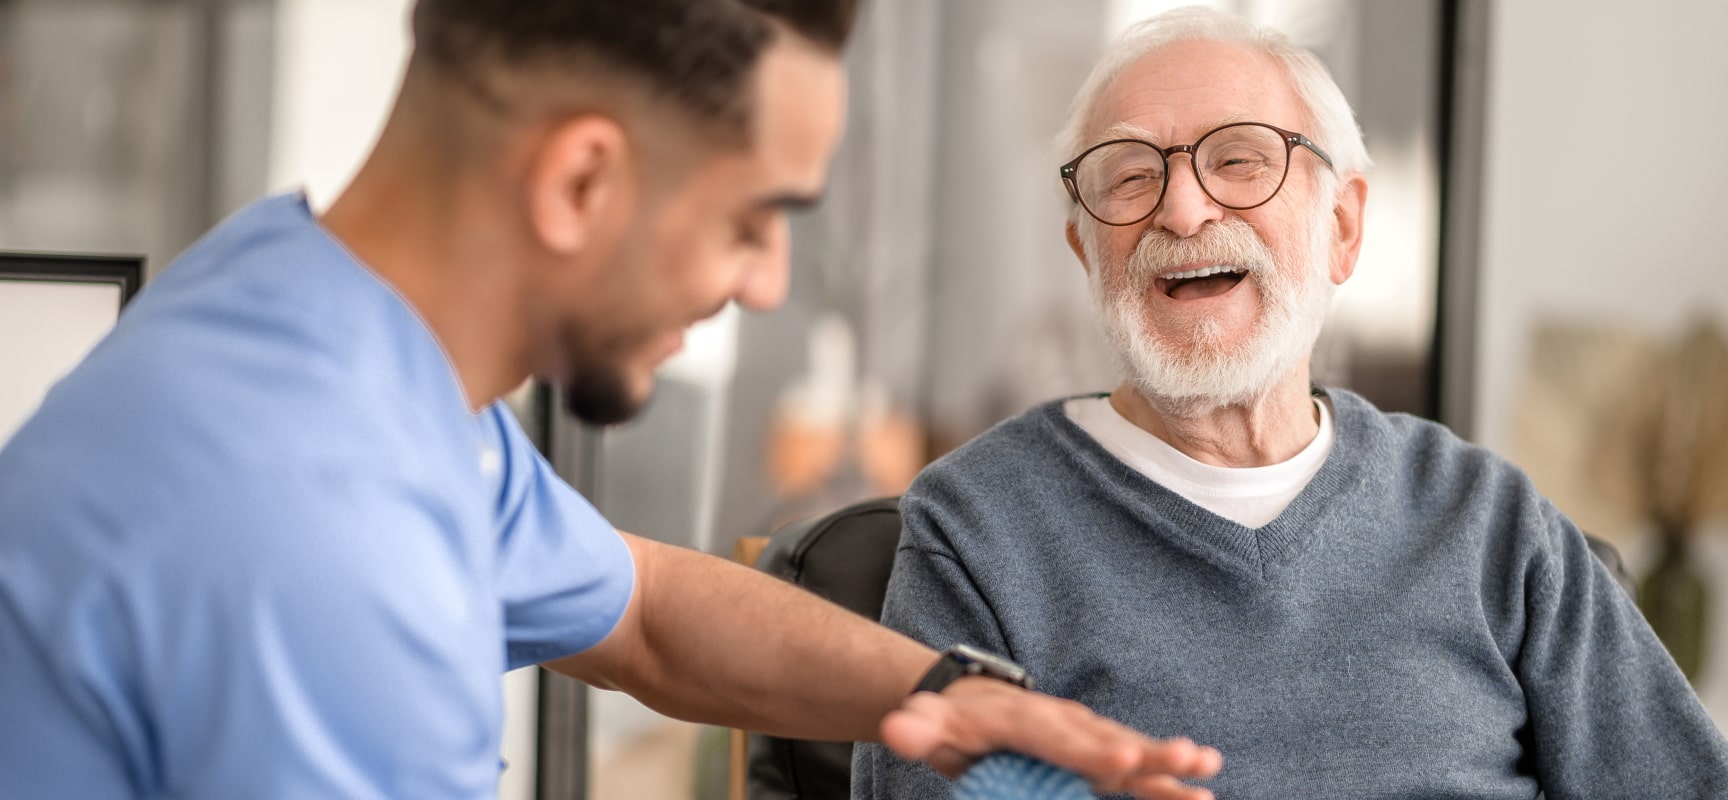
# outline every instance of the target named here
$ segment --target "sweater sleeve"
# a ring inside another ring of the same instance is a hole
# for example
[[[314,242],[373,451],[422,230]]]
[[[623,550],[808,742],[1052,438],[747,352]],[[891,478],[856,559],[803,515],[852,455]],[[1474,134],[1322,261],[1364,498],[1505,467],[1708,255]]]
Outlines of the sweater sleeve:
[[[1536,774],[1549,800],[1638,797],[1728,798],[1728,745],[1680,671],[1632,601],[1590,551],[1579,529],[1545,501],[1540,516],[1541,535],[1526,571],[1526,631],[1516,667],[1527,697]]]
[[[882,623],[934,648],[943,649],[959,642],[999,653],[1007,653],[1000,627],[992,610],[954,554],[946,537],[926,505],[911,493],[902,504],[903,531],[885,598]],[[859,743],[854,749],[851,792],[854,800],[914,799],[946,797],[951,791],[950,782],[925,764],[902,759],[880,743]]]

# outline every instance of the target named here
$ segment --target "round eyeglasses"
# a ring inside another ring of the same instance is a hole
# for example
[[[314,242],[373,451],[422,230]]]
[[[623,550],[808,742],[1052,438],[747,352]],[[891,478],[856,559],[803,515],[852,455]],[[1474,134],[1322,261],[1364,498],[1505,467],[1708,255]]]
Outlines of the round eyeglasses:
[[[1305,135],[1256,122],[1228,124],[1206,133],[1193,144],[1161,147],[1139,139],[1116,139],[1093,146],[1060,168],[1060,175],[1069,193],[1094,219],[1111,226],[1133,225],[1151,216],[1160,204],[1167,187],[1168,159],[1178,153],[1186,153],[1200,187],[1216,204],[1234,210],[1246,210],[1268,203],[1280,190],[1286,178],[1293,149],[1300,145],[1318,156],[1330,169],[1333,165],[1329,156]]]

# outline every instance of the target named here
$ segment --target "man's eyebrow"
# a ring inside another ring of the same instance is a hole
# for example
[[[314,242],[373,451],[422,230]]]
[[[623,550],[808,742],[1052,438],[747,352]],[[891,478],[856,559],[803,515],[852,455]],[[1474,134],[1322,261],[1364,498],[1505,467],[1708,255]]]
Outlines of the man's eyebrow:
[[[1151,133],[1135,125],[1124,122],[1117,122],[1108,127],[1093,139],[1091,146],[1114,140],[1125,139],[1134,139],[1151,142]]]
[[[790,212],[804,211],[815,207],[821,200],[821,193],[804,193],[793,191],[789,191],[767,195],[757,199],[753,206],[762,210],[782,210]]]

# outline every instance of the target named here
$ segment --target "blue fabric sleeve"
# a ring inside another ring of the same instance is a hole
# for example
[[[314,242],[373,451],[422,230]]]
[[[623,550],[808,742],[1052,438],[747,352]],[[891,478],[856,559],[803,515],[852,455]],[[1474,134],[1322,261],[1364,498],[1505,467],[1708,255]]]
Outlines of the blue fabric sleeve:
[[[496,638],[497,617],[470,592],[465,565],[452,548],[437,503],[378,503],[378,497],[403,497],[404,483],[391,474],[343,469],[336,457],[313,467],[262,468],[164,521],[175,546],[156,546],[156,536],[119,541],[94,556],[127,565],[114,579],[87,583],[52,613],[56,642],[5,671],[8,692],[34,689],[68,699],[62,711],[40,702],[8,720],[0,771],[20,781],[0,791],[6,797],[344,798],[483,798],[495,792],[498,778],[495,727],[501,715],[496,678],[499,654],[470,647],[472,641]],[[38,759],[45,763],[83,761],[84,769],[6,769]],[[94,502],[87,513],[100,516],[109,509]]]
[[[513,669],[570,655],[595,645],[613,630],[631,599],[635,578],[634,565],[629,549],[615,528],[586,500],[559,476],[528,440],[507,408],[496,404],[486,411],[491,438],[497,443],[502,471],[498,519],[501,532],[497,565],[498,594],[504,606],[507,668]]]

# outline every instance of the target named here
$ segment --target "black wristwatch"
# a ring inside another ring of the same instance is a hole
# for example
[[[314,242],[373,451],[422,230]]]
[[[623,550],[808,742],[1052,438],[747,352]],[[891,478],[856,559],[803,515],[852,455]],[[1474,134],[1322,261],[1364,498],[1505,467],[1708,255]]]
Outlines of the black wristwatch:
[[[1003,657],[966,645],[953,645],[943,652],[939,660],[925,675],[915,688],[914,693],[921,691],[940,692],[955,681],[963,677],[972,676],[988,677],[1006,682],[1029,690],[1033,688],[1033,682],[1026,670],[1019,665]]]

